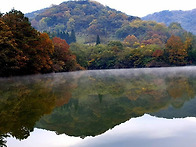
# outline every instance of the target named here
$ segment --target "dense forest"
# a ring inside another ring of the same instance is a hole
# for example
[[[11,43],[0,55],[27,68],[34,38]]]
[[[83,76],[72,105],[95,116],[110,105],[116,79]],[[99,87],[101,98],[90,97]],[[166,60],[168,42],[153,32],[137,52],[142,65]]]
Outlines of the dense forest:
[[[167,26],[163,24],[152,21],[143,21],[137,17],[130,16],[105,6],[97,2],[91,1],[69,1],[61,4],[53,6],[44,10],[27,14],[30,18],[32,25],[40,31],[44,31],[44,28],[51,36],[57,36],[67,41],[70,45],[70,49],[75,56],[76,54],[76,59],[79,64],[87,69],[98,69],[119,68],[142,67],[172,66],[185,65],[195,64],[196,42],[195,36],[183,29],[179,23],[172,22]],[[71,34],[72,30],[74,30],[77,38],[77,43],[74,41],[70,41],[69,34]]]
[[[76,56],[72,55],[69,49],[69,45],[63,40],[57,37],[50,39],[48,33],[41,33],[34,29],[31,25],[27,17],[24,17],[24,14],[22,12],[15,10],[11,10],[10,12],[5,14],[6,15],[1,14],[0,21],[0,67],[1,65],[0,72],[0,76],[24,75],[29,74],[41,73],[66,71],[70,71],[78,69],[82,69],[76,62]]]
[[[115,68],[148,67],[175,66],[187,65],[194,64],[196,61],[195,38],[192,34],[187,32],[181,28],[180,24],[176,23],[172,23],[168,28],[165,25],[150,21],[146,21],[136,20],[129,24],[129,29],[121,28],[123,33],[122,34],[126,33],[125,37],[123,41],[111,41],[106,44],[90,45],[84,45],[76,43],[71,43],[70,48],[71,52],[76,55],[76,59],[79,64],[84,67],[88,69],[110,69]]]
[[[185,11],[179,10],[171,11],[167,10],[150,14],[142,18],[144,20],[152,20],[157,22],[164,23],[169,26],[169,24],[173,22],[177,22],[181,24],[183,28],[189,31],[195,35],[196,35],[196,9],[194,9],[192,10]]]
[[[144,21],[137,17],[129,16],[93,1],[69,1],[58,5],[26,15],[30,17],[31,22],[21,11],[13,10],[5,14],[0,14],[0,67],[0,76],[6,76],[21,75],[41,73],[56,72],[71,71],[83,69],[103,69],[126,68],[131,68],[173,66],[179,66],[196,64],[196,37],[192,34],[183,29],[179,23],[172,23],[167,27],[166,25],[152,21]]]
[[[55,5],[49,8],[40,11],[36,11],[25,15],[30,19],[30,20],[33,27],[38,30],[41,31],[53,32],[56,36],[59,33],[64,33],[70,32],[74,29],[77,35],[77,41],[81,43],[92,43],[96,39],[96,35],[98,35],[102,38],[102,42],[105,42],[114,38],[116,38],[116,34],[117,30],[130,22],[140,18],[132,16],[129,16],[124,13],[115,10],[105,6],[95,1],[82,0],[84,1],[70,1],[64,2],[59,5]]]

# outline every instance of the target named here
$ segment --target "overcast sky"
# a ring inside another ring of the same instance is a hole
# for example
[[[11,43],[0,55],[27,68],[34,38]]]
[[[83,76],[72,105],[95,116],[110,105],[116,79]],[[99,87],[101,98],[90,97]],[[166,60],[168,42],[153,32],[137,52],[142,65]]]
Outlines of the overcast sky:
[[[95,0],[97,1],[112,8],[122,11],[129,15],[137,16],[141,17],[152,13],[164,10],[190,10],[196,8],[196,0]],[[67,1],[65,0],[1,0],[0,5],[0,12],[4,13],[9,11],[13,8],[14,8],[23,12],[24,13],[32,12],[33,11],[48,7],[52,5],[53,4],[59,4],[64,1]]]

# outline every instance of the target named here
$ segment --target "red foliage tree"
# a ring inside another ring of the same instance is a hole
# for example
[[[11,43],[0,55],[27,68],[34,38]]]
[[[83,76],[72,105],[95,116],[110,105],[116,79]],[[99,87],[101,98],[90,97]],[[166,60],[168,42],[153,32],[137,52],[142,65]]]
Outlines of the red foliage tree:
[[[54,37],[52,41],[53,41],[54,47],[54,52],[52,56],[53,62],[53,70],[57,72],[62,71],[71,71],[73,70],[78,66],[76,62],[76,58],[73,54],[72,56],[70,49],[69,51],[69,46],[66,41],[57,37]]]
[[[50,39],[47,33],[40,33],[39,38],[40,39],[36,42],[35,43],[37,44],[36,49],[36,53],[33,58],[35,62],[32,62],[35,64],[32,66],[36,68],[34,69],[38,72],[42,72],[43,73],[48,72],[52,70],[52,62],[51,58],[50,58],[54,51],[54,48],[52,40]]]

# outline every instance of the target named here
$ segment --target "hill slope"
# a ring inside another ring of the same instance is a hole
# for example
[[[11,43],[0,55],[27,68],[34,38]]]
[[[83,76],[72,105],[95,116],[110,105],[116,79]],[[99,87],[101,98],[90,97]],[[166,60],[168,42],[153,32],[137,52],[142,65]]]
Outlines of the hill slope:
[[[192,9],[194,10],[186,11],[180,11],[182,10],[176,11],[170,11],[166,10],[166,11],[157,12],[153,14],[148,15],[142,18],[144,20],[151,20],[159,22],[164,23],[167,25],[168,25],[173,22],[177,22],[181,24],[182,27],[188,31],[194,33],[192,34],[196,34],[196,9]]]
[[[114,36],[117,29],[118,29],[124,25],[127,24],[133,20],[138,19],[140,19],[138,17],[130,16],[127,15],[121,12],[115,10],[108,7],[106,7],[99,3],[94,1],[67,1],[69,2],[64,2],[59,5],[55,5],[42,11],[38,11],[27,14],[25,15],[30,18],[33,27],[38,30],[41,31],[51,31],[49,32],[58,31],[66,31],[70,32],[73,28],[77,34],[77,35],[82,36],[91,36],[87,38],[89,39],[93,37],[91,35],[97,36],[98,35],[104,36],[108,38]]]

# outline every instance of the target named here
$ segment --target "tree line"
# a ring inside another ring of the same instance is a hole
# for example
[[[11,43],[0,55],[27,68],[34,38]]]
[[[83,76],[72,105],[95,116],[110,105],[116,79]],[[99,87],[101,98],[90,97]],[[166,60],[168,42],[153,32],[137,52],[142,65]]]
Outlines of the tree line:
[[[76,54],[76,59],[79,64],[87,69],[105,69],[128,68],[132,68],[155,67],[179,66],[190,65],[194,65],[196,62],[196,49],[194,46],[194,36],[187,33],[184,41],[180,36],[172,35],[167,39],[166,43],[160,43],[160,39],[151,39],[147,42],[143,41],[143,42],[139,41],[134,35],[129,35],[122,41],[111,41],[107,44],[88,45],[76,43],[72,43],[70,46],[70,49],[75,56]]]
[[[43,33],[39,32],[32,27],[27,17],[21,12],[14,9],[7,13],[0,15],[0,76],[9,76],[33,74],[41,73],[58,72],[71,71],[83,69],[103,69],[126,68],[156,67],[169,66],[174,66],[191,65],[196,63],[196,41],[195,36],[187,32],[181,28],[180,24],[176,23],[172,23],[168,28],[162,24],[159,24],[155,22],[136,20],[132,22],[127,26],[120,28],[118,32],[121,37],[127,35],[122,41],[109,41],[108,43],[102,44],[102,39],[99,35],[95,34],[94,44],[82,44],[76,43],[75,31],[73,30],[69,33],[64,31]],[[143,30],[146,33],[142,33]]]

